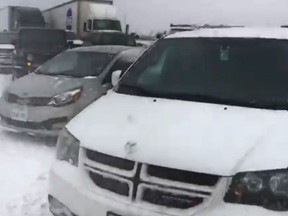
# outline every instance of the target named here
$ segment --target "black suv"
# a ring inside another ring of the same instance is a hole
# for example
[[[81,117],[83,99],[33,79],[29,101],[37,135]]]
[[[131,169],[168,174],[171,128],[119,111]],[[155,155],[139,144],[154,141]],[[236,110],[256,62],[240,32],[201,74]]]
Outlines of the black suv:
[[[67,49],[68,47],[66,38],[66,34],[64,30],[51,29],[45,28],[21,28],[19,32],[17,39],[15,42],[15,51],[13,61],[13,80],[17,79],[33,71],[48,60]]]

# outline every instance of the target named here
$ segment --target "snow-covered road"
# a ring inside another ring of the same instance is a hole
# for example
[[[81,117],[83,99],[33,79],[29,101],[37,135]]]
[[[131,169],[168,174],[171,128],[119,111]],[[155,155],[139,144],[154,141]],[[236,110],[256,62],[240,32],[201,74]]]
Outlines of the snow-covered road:
[[[0,216],[48,216],[47,203],[47,186],[48,172],[54,156],[55,147],[52,143],[42,139],[37,139],[26,136],[13,134],[5,132],[0,129],[0,183],[1,187],[0,196]],[[0,94],[9,83],[11,81],[9,76],[0,75]]]

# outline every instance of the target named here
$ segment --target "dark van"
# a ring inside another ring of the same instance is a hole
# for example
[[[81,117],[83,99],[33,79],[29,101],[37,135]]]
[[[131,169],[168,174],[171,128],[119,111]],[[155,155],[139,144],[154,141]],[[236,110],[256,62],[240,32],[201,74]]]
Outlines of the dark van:
[[[15,43],[15,49],[13,75],[13,80],[21,77],[33,71],[48,60],[67,49],[68,47],[66,38],[66,34],[64,30],[51,29],[47,28],[22,28],[19,32],[17,39]]]

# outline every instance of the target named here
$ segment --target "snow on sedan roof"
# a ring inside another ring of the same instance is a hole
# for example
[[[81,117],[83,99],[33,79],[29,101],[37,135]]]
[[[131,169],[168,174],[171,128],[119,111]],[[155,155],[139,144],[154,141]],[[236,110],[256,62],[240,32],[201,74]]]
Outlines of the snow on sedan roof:
[[[165,38],[166,39],[177,38],[195,38],[199,37],[212,38],[253,38],[274,39],[281,39],[288,40],[288,28],[258,28],[238,27],[234,27],[234,28],[202,29],[191,31],[181,32],[170,35]]]

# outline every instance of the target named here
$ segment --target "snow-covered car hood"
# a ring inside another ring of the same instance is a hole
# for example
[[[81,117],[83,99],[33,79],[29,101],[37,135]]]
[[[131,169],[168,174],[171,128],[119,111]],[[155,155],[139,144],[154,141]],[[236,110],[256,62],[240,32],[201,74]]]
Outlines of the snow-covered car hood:
[[[83,147],[107,154],[155,165],[191,171],[226,176],[231,176],[239,172],[283,169],[288,167],[288,112],[212,104],[162,99],[157,99],[125,95],[111,92],[106,96],[101,98],[77,116],[67,127],[74,136],[79,139]],[[134,144],[133,148],[127,148],[127,143]]]
[[[14,50],[15,48],[15,46],[11,44],[0,44],[0,51],[1,49],[10,50]]]
[[[79,88],[82,86],[81,79],[72,78],[61,76],[52,76],[31,74],[29,75],[22,77],[24,78],[19,79],[14,82],[8,87],[6,91],[15,94],[19,96],[28,97],[52,97],[56,95],[57,94],[74,89]]]

